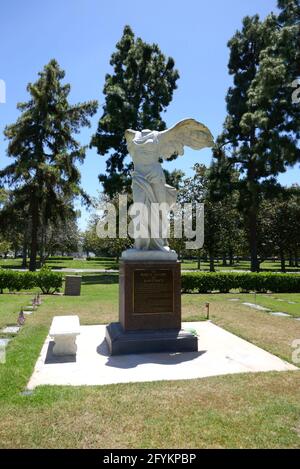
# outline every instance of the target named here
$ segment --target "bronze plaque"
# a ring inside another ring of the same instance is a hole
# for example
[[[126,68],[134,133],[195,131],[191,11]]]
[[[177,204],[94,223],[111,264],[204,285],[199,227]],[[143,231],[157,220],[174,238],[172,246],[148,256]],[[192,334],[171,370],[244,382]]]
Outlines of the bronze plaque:
[[[119,321],[125,331],[173,329],[180,329],[181,325],[181,294],[180,263],[176,261],[164,262],[132,262],[120,261],[119,314]]]
[[[173,273],[171,269],[153,269],[141,270],[143,269],[133,271],[134,278],[133,279],[133,314],[162,314],[160,313],[168,314],[172,314],[174,310],[173,297],[174,299],[173,290]]]

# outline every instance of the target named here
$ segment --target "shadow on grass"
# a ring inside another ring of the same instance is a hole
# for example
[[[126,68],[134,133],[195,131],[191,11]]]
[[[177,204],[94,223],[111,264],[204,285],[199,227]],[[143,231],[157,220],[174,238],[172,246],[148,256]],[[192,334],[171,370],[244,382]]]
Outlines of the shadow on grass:
[[[24,268],[20,265],[10,264],[6,264],[2,263],[0,264],[0,268],[7,269],[19,269]]]
[[[87,275],[83,275],[82,278],[82,283],[83,285],[104,284],[115,284],[119,283],[119,274],[117,273],[93,273],[95,274]]]
[[[278,272],[283,273],[280,268],[260,268],[260,272]],[[287,267],[285,273],[299,273],[300,269],[298,268],[293,268]]]
[[[46,265],[50,266],[53,269],[61,270],[62,269],[94,269],[113,270],[117,270],[119,269],[119,265],[115,263],[104,263],[100,261],[96,261],[94,262],[89,264],[88,262],[80,263],[79,262],[77,266],[73,264],[66,265],[56,264],[54,263],[56,262],[46,262]]]

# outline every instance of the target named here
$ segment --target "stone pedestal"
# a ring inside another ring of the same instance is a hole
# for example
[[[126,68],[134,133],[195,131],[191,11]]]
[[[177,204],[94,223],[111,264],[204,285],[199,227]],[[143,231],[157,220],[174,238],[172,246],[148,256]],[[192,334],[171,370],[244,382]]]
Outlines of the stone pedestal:
[[[120,264],[119,297],[119,322],[110,324],[106,331],[106,338],[110,353],[113,355],[133,353],[197,351],[197,337],[187,332],[181,330],[181,283],[180,264],[177,260],[155,261],[135,261],[123,260]]]
[[[55,341],[55,343],[53,349],[53,355],[59,356],[72,355],[76,355],[77,350],[76,337],[75,335],[63,335],[59,336],[56,336]]]
[[[181,325],[181,290],[180,263],[176,261],[166,262],[152,262],[148,261],[138,262],[120,261],[119,300],[119,320],[122,326],[125,331],[129,330],[170,329],[180,329]]]

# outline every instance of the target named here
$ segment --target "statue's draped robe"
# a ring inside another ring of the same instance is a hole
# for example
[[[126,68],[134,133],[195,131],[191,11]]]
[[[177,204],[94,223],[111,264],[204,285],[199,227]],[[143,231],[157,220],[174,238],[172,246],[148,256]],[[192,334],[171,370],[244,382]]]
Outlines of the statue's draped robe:
[[[167,213],[160,213],[157,206],[152,204],[165,203],[170,209],[176,202],[177,193],[176,189],[166,184],[165,176],[159,160],[159,132],[155,131],[151,132],[149,131],[146,135],[138,134],[133,142],[133,152],[134,170],[132,173],[132,181],[133,199],[135,203],[143,204],[144,209],[139,218],[140,225],[140,232],[144,235],[134,243],[138,249],[157,249],[161,250],[167,247],[168,243],[166,237],[161,236],[162,233],[166,233],[168,220]],[[165,188],[161,191],[165,195],[158,201],[154,188]],[[151,232],[151,225],[153,230],[153,224],[155,229],[156,237]],[[142,150],[144,153],[144,158],[139,156]]]
[[[149,165],[148,172],[143,174],[137,170],[132,171],[132,185],[134,202],[143,203],[147,213],[146,216],[140,216],[140,222],[143,226],[141,228],[143,233],[147,234],[145,238],[140,239],[138,242],[139,249],[162,249],[168,244],[167,239],[159,237],[155,238],[151,238],[151,223],[160,220],[160,227],[163,233],[166,228],[166,224],[168,221],[165,216],[159,217],[157,207],[152,205],[152,213],[154,216],[151,221],[151,204],[155,203],[159,203],[152,188],[152,184],[163,184],[165,188],[166,199],[165,202],[171,208],[176,202],[177,190],[165,183],[165,177],[162,168],[158,162],[155,173],[152,169],[152,165]],[[157,169],[159,165],[161,175],[157,173]]]

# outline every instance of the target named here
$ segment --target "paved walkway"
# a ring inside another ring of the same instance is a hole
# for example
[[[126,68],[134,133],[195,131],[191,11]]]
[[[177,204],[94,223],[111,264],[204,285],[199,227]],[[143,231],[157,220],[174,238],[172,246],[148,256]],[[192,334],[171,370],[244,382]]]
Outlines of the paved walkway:
[[[161,380],[169,380],[192,379],[220,375],[249,372],[298,370],[295,366],[288,363],[258,347],[230,333],[208,321],[200,322],[183,323],[183,328],[189,328],[196,329],[199,339],[199,352],[179,353],[173,354],[163,353],[141,354],[110,357],[108,353],[105,338],[105,325],[87,326],[81,326],[81,333],[77,340],[78,349],[76,357],[56,357],[52,355],[53,342],[47,337],[27,388],[32,389],[40,385],[102,385],[133,382],[145,382]]]

